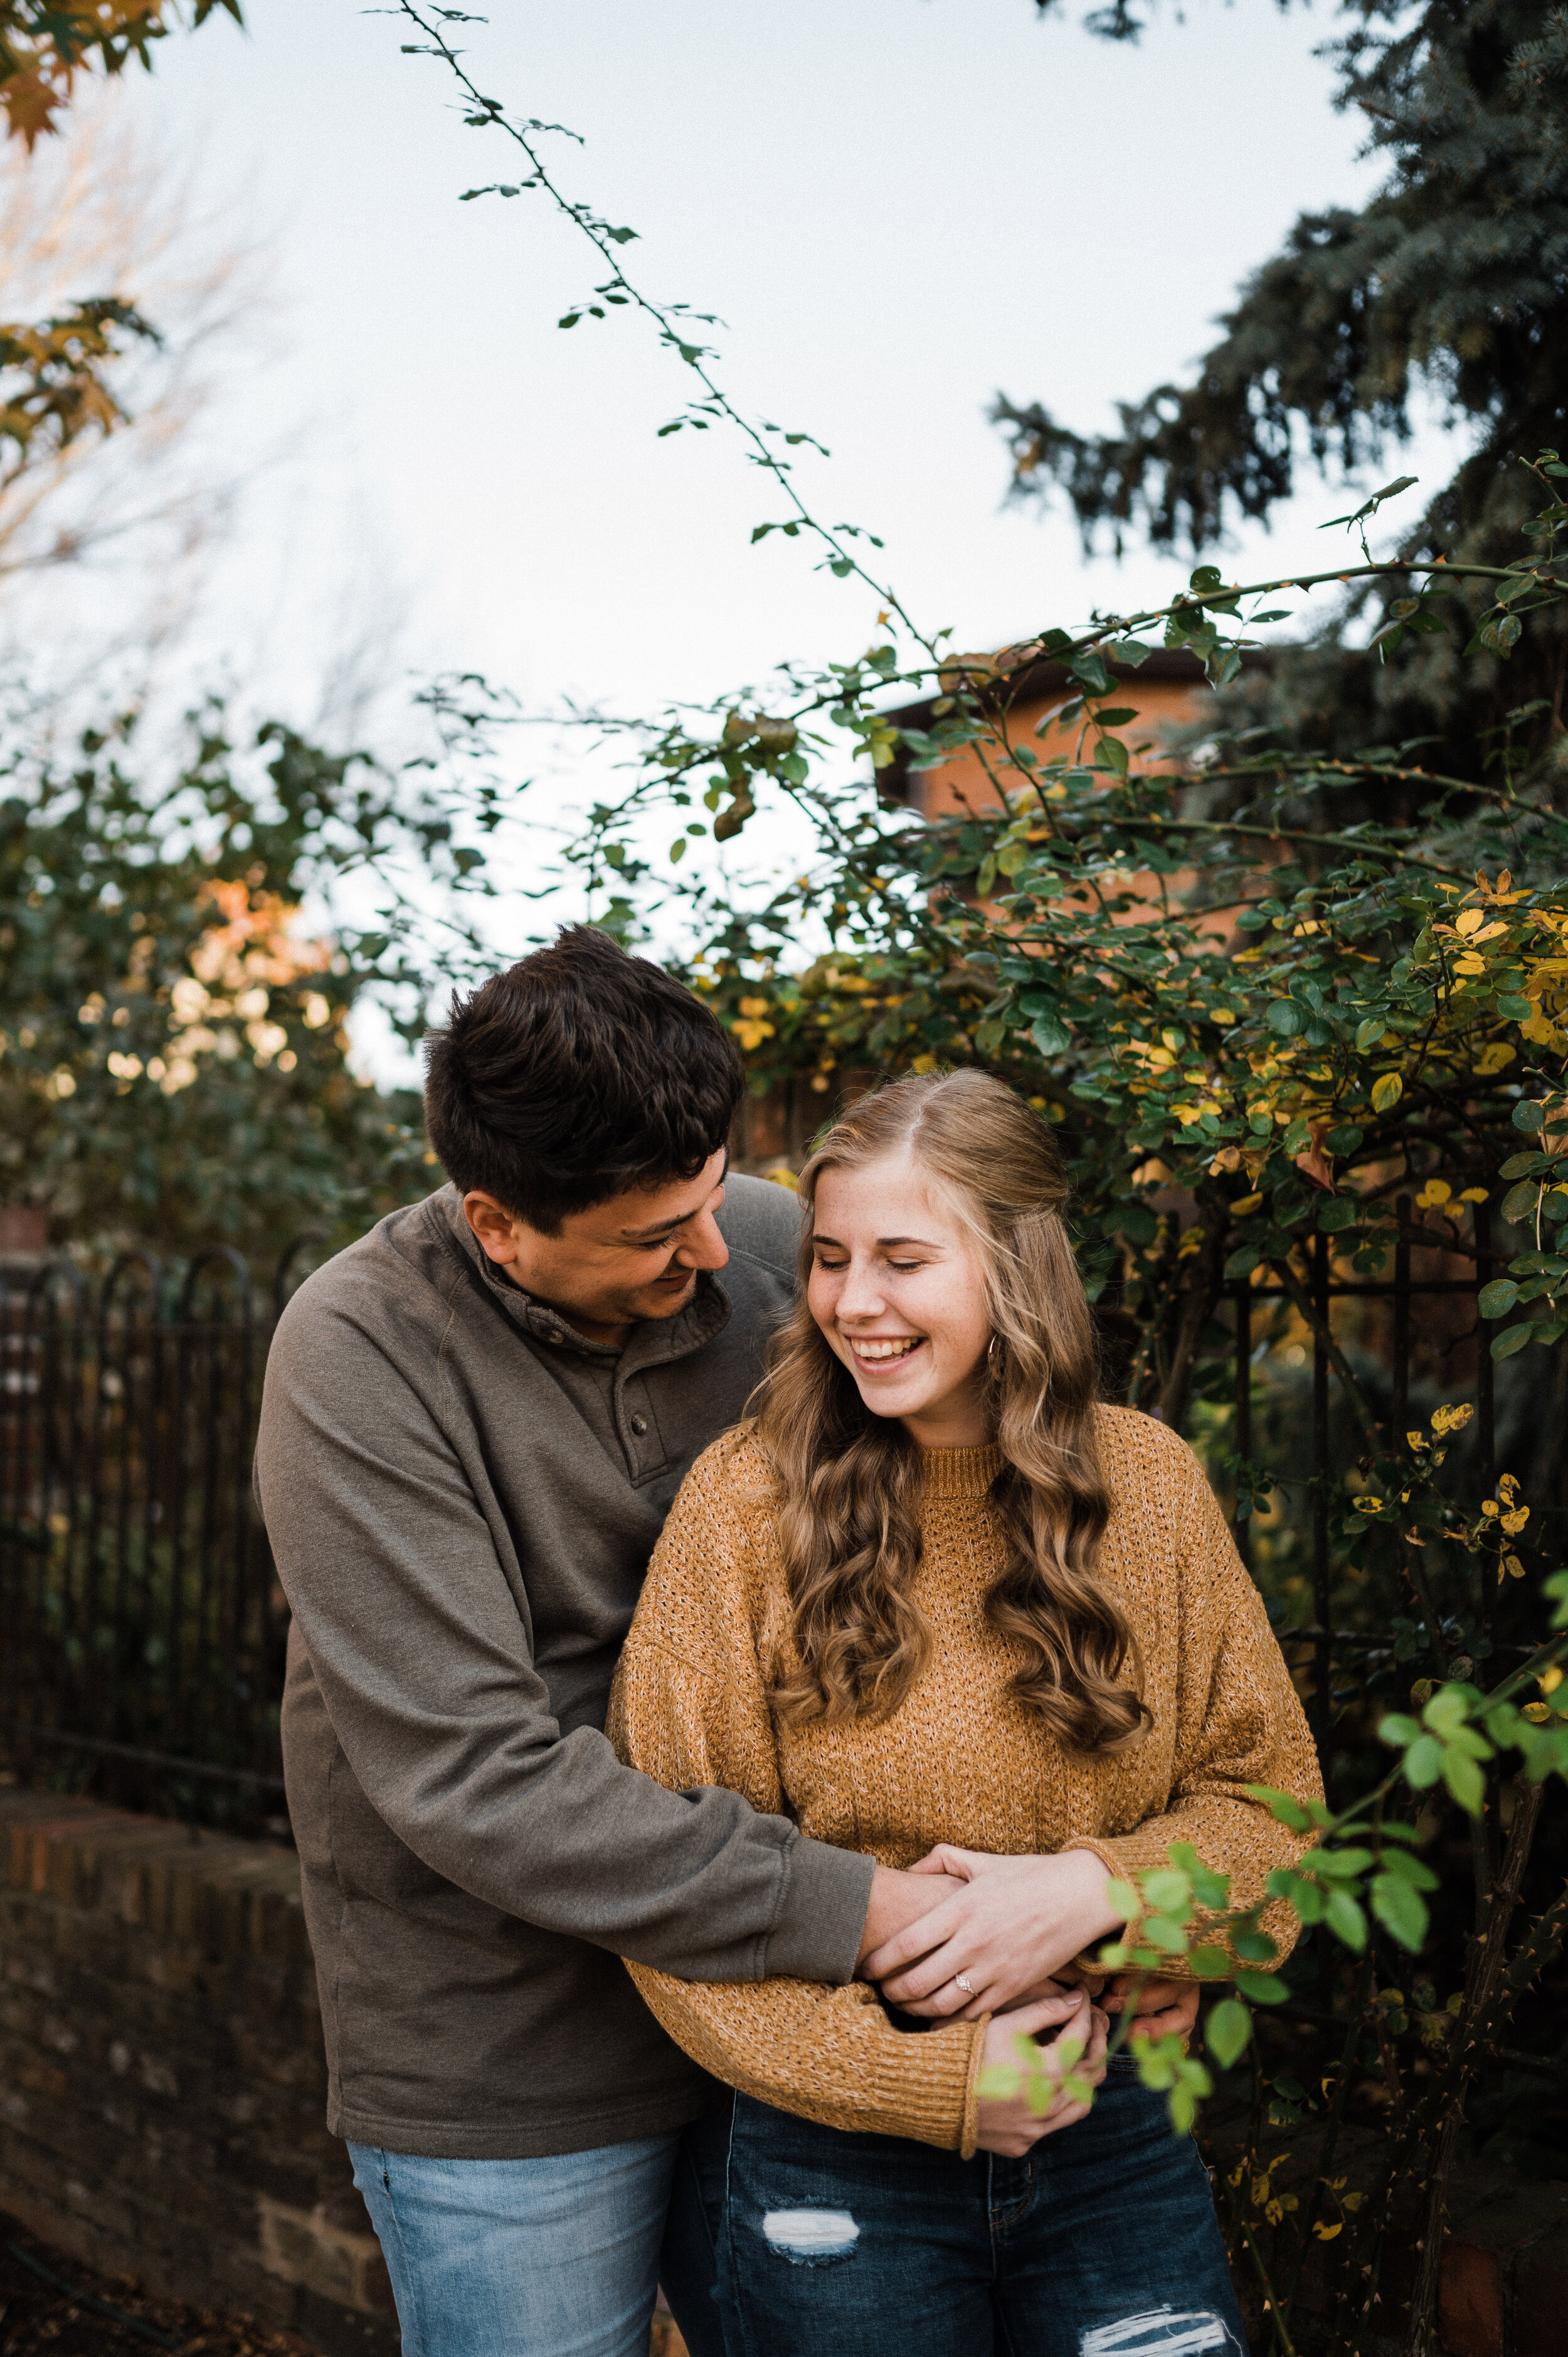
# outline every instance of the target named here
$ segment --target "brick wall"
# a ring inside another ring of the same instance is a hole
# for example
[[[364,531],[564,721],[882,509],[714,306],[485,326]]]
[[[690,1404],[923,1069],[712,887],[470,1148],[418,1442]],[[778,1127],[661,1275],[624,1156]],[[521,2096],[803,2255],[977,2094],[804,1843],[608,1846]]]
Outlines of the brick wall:
[[[340,2144],[324,2130],[325,2070],[314,1979],[293,1852],[51,1796],[0,1788],[0,2206],[48,2243],[109,2276],[134,2274],[149,2291],[200,2307],[236,2308],[302,2334],[328,2357],[395,2357],[399,2341],[384,2268]],[[1568,2345],[1568,2185],[1524,2184],[1482,2165],[1460,2172],[1452,2189],[1442,2278],[1440,2339],[1447,2357],[1557,2357]],[[1325,2346],[1325,2271],[1308,2267],[1297,2336],[1303,2357]],[[1342,2137],[1338,2166],[1369,2172],[1378,2138],[1363,2129]],[[1282,2190],[1312,2174],[1311,2143],[1302,2139],[1275,2176]],[[1267,2326],[1247,2275],[1240,2285],[1258,2346],[1267,2346]]]
[[[293,1853],[44,1794],[0,1791],[0,2206],[42,2238],[109,2276],[132,2274],[156,2295],[250,2313],[303,2334],[328,2357],[393,2357],[399,2343],[384,2266],[340,2144],[324,2129],[325,2061]]]

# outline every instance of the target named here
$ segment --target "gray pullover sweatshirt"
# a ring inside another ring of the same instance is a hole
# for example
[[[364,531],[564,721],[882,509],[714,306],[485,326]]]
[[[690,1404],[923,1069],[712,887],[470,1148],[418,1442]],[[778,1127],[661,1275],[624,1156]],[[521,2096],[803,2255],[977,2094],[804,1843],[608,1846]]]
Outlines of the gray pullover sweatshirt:
[[[798,1210],[786,1189],[731,1177],[719,1222],[732,1257],[676,1319],[639,1324],[620,1353],[589,1342],[495,1271],[472,1237],[452,1188],[391,1216],[308,1280],[285,1310],[268,1361],[256,1461],[256,1490],[293,1618],[283,1718],[285,1766],[327,2040],[329,2129],[356,2141],[432,2157],[524,2157],[584,2149],[659,2132],[696,2115],[708,2083],[642,2007],[620,1955],[695,1980],[848,1979],[864,1925],[874,1861],[817,1843],[724,1791],[669,1792],[618,1761],[602,1731],[610,1684],[650,1553],[678,1486],[695,1456],[740,1415],[792,1283]]]

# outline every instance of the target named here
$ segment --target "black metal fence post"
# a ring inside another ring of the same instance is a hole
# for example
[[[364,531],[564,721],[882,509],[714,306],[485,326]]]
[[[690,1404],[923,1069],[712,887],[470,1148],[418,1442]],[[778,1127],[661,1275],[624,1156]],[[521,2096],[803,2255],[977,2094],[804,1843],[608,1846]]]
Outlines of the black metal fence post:
[[[263,1354],[308,1247],[326,1241],[317,1232],[297,1239],[280,1261],[271,1290],[272,1318],[257,1322],[249,1268],[226,1246],[198,1255],[173,1300],[159,1265],[145,1254],[124,1254],[91,1290],[69,1263],[55,1262],[20,1280],[0,1266],[0,1737],[27,1770],[91,1772],[105,1797],[239,1824],[278,1813],[283,1793],[277,1726],[287,1620],[249,1486]]]

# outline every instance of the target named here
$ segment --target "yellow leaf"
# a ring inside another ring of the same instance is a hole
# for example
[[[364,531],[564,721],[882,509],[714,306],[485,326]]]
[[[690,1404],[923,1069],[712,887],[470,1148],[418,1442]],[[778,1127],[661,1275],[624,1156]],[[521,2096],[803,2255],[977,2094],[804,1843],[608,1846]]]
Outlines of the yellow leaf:
[[[1551,1695],[1563,1683],[1563,1673],[1560,1665],[1554,1663],[1542,1673],[1539,1680],[1540,1686],[1543,1694]]]
[[[1232,1215],[1239,1218],[1250,1216],[1261,1207],[1263,1198],[1261,1190],[1237,1200],[1230,1207]]]
[[[1389,1110],[1398,1103],[1402,1094],[1402,1079],[1397,1072],[1390,1072],[1380,1077],[1374,1084],[1371,1093],[1371,1103],[1377,1112],[1381,1113]]]
[[[1522,1506],[1501,1517],[1501,1528],[1510,1536],[1517,1535],[1523,1528],[1530,1518],[1530,1509],[1527,1506]]]
[[[1486,962],[1477,952],[1467,951],[1455,960],[1455,971],[1457,975],[1471,977],[1482,975],[1486,971]]]
[[[1487,1201],[1487,1190],[1483,1188],[1471,1188],[1463,1190],[1458,1200],[1462,1202],[1474,1204]]]
[[[1477,934],[1485,921],[1484,910],[1474,908],[1461,910],[1455,920],[1455,930],[1460,936],[1468,938]]]
[[[1473,1070],[1477,1076],[1488,1077],[1500,1071],[1515,1060],[1516,1050],[1506,1042],[1494,1042],[1485,1047],[1476,1060]]]
[[[1320,2222],[1315,2222],[1314,2233],[1320,2241],[1326,2242],[1333,2240],[1342,2232],[1343,2221],[1328,2224]]]
[[[1373,1496],[1355,1497],[1352,1501],[1353,1509],[1358,1512],[1368,1515],[1375,1515],[1383,1512],[1383,1502],[1380,1498]]]

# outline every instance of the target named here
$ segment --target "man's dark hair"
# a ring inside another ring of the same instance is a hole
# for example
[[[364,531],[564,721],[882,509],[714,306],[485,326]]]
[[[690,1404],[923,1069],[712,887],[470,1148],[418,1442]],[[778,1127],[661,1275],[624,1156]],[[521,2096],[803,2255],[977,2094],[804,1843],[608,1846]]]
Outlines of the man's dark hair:
[[[576,924],[564,929],[555,942],[497,974],[467,999],[454,994],[448,1025],[429,1038],[425,1110],[431,1141],[458,1190],[483,1189],[532,1228],[553,1235],[565,1217],[627,1189],[693,1178],[725,1143],[744,1082],[735,1044],[716,1018],[688,989],[645,959],[631,956],[601,931]]]

